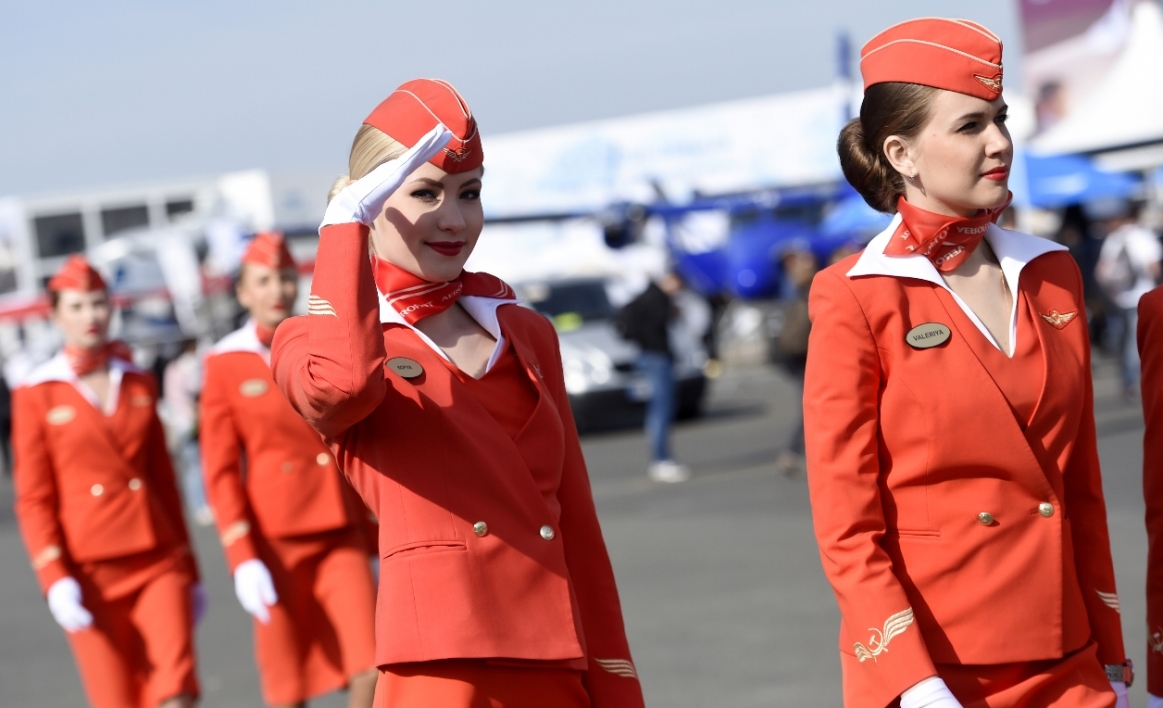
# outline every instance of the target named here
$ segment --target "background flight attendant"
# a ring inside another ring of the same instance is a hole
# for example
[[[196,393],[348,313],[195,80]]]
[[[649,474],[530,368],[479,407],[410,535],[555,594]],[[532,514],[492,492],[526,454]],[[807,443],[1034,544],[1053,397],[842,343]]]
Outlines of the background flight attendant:
[[[812,321],[805,390],[808,472],[815,527],[824,567],[841,607],[840,647],[846,706],[933,706],[1109,707],[1123,705],[1130,678],[1123,645],[1095,437],[1089,347],[1079,271],[1063,246],[1000,228],[990,222],[1007,203],[1007,181],[1013,150],[1005,124],[1001,42],[984,27],[964,20],[924,19],[897,24],[866,43],[860,60],[866,90],[860,116],[843,129],[838,147],[845,176],[874,208],[898,215],[864,250],[817,274],[809,297]]]
[[[1139,300],[1137,344],[1141,360],[1141,393],[1145,421],[1143,482],[1148,540],[1147,588],[1147,688],[1149,695],[1148,708],[1163,708],[1163,287],[1148,292]]]
[[[215,345],[206,360],[200,432],[206,487],[240,603],[255,619],[256,652],[264,699],[272,706],[303,705],[307,699],[348,686],[350,708],[371,706],[377,673],[374,667],[374,585],[368,562],[367,509],[344,478],[318,435],[297,415],[274,385],[269,364],[271,338],[277,326],[290,315],[298,290],[298,271],[280,233],[260,233],[254,238],[243,257],[236,294],[251,316],[247,324]]]
[[[84,259],[74,255],[49,282],[53,320],[66,343],[62,352],[34,370],[14,394],[15,509],[24,541],[53,616],[66,632],[89,702],[98,708],[155,707],[175,708],[192,706],[199,693],[191,627],[205,606],[162,425],[156,413],[157,391],[153,377],[132,365],[126,345],[106,340],[111,311],[105,283]]]
[[[557,336],[549,320],[517,305],[511,288],[492,276],[462,271],[484,225],[480,199],[483,154],[475,120],[461,96],[444,81],[416,80],[403,85],[370,114],[354,140],[350,160],[351,183],[331,200],[323,223],[308,316],[289,320],[278,329],[273,352],[274,377],[295,408],[326,437],[343,470],[380,519],[381,572],[377,609],[376,661],[381,670],[375,705],[402,707],[638,707],[644,702],[625,636],[617,590],[595,512],[586,470],[564,386]]]

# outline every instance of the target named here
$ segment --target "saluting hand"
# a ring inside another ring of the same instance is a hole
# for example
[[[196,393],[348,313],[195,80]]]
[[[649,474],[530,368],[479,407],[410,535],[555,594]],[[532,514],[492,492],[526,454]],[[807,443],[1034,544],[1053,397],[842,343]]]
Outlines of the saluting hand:
[[[439,153],[450,141],[452,134],[441,123],[420,138],[418,142],[399,157],[382,164],[363,177],[344,188],[329,202],[320,228],[334,224],[357,223],[368,225],[380,214],[386,201],[415,169]]]
[[[57,623],[67,632],[72,633],[91,627],[93,620],[92,614],[81,604],[82,593],[78,582],[73,577],[66,577],[58,580],[51,585],[47,593],[47,600],[50,611]]]
[[[268,624],[270,620],[269,608],[279,601],[269,571],[260,559],[250,559],[239,564],[234,573],[234,579],[236,595],[240,603],[245,610],[263,624]]]

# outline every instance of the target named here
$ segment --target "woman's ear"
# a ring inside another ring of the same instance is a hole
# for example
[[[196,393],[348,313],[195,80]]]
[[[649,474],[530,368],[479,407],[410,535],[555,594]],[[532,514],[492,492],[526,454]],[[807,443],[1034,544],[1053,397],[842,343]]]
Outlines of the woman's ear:
[[[882,147],[884,153],[891,166],[899,173],[907,178],[916,174],[916,170],[911,147],[904,139],[896,135],[890,135],[885,141]]]

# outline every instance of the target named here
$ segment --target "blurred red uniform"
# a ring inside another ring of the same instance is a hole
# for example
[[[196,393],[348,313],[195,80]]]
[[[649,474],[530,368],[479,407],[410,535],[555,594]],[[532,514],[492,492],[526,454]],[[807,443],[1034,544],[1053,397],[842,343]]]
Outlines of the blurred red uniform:
[[[252,322],[221,340],[207,356],[201,406],[200,438],[207,491],[231,572],[243,561],[259,558],[270,571],[278,596],[267,625],[255,619],[256,651],[264,698],[270,704],[293,704],[346,686],[349,677],[374,667],[374,583],[368,561],[375,548],[368,541],[368,510],[339,471],[332,456],[315,431],[296,414],[274,384],[269,364],[269,350],[261,341]]]
[[[1154,696],[1163,696],[1163,288],[1156,288],[1140,298],[1138,308],[1139,314],[1137,339],[1141,361],[1141,381],[1142,401],[1145,423],[1143,469],[1143,488],[1146,507],[1146,523],[1148,540],[1147,587],[1147,690]]]
[[[105,411],[91,390],[78,380],[63,353],[37,368],[14,394],[13,441],[15,456],[16,513],[24,540],[43,591],[62,578],[74,576],[83,588],[82,603],[95,619],[89,628],[67,634],[90,702],[99,708],[150,707],[179,694],[199,695],[192,638],[193,612],[190,589],[198,577],[161,422],[156,413],[157,388],[152,376],[119,359],[110,359],[110,400]]]

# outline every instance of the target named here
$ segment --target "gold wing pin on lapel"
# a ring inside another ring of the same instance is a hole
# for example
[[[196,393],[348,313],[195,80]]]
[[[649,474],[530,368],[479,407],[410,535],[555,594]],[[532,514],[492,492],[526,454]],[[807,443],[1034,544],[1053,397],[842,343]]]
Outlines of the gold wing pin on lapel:
[[[855,655],[861,663],[869,659],[876,661],[877,656],[888,651],[888,645],[893,638],[903,633],[914,622],[914,612],[910,607],[905,610],[897,613],[886,619],[883,629],[870,628],[871,633],[868,647],[858,641],[854,643]]]
[[[1077,315],[1077,311],[1073,311],[1065,313],[1061,313],[1055,309],[1051,309],[1049,313],[1041,314],[1042,318],[1057,329],[1062,329],[1068,324],[1075,319]]]

